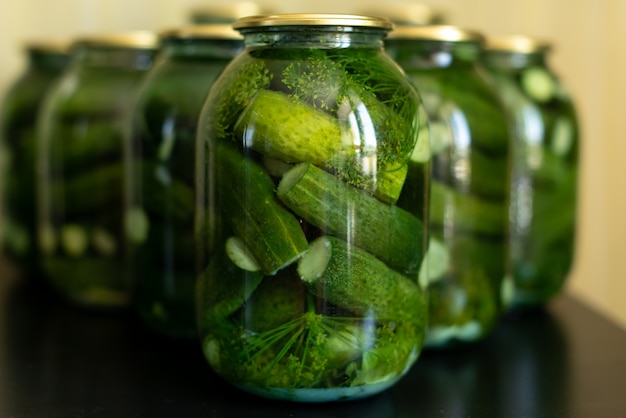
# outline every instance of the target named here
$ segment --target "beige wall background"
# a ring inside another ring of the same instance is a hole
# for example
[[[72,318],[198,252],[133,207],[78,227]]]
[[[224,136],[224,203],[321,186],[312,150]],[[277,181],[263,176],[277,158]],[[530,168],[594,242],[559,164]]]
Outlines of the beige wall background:
[[[577,103],[582,126],[582,176],[580,186],[579,238],[577,242],[577,260],[566,290],[626,326],[626,142],[623,138],[626,128],[626,0],[431,0],[425,3],[444,11],[450,23],[481,30],[487,35],[496,34],[523,33],[541,36],[552,40],[556,46],[550,63],[569,87]],[[0,5],[0,95],[24,66],[20,45],[26,39],[46,37],[72,37],[78,34],[117,30],[138,29],[160,30],[185,24],[191,7],[216,4],[216,0],[119,0],[1,0]],[[258,0],[258,5],[276,12],[324,12],[357,13],[371,6],[403,2],[396,0]]]

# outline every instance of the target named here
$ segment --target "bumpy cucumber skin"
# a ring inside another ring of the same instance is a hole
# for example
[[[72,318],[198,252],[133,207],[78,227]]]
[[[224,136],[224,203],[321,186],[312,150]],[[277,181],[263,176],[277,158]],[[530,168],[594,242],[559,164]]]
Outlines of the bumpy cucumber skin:
[[[278,196],[285,205],[312,224],[324,229],[327,233],[339,236],[370,252],[399,271],[411,274],[418,273],[423,253],[423,224],[419,219],[399,207],[387,205],[359,190],[344,183],[336,177],[311,164],[303,163],[293,168],[293,172],[302,173],[294,183],[287,172],[278,188]]]
[[[484,63],[502,94],[502,99],[513,118],[515,129],[513,153],[511,228],[511,252],[510,257],[514,282],[513,307],[535,307],[545,303],[561,292],[571,270],[575,255],[579,148],[579,126],[575,106],[558,77],[547,67],[541,54],[527,55],[527,65],[510,65],[510,55],[493,52],[485,56]],[[545,75],[552,78],[553,88],[549,95],[539,98],[524,90],[524,78],[526,73],[542,67]],[[565,148],[560,142],[559,134],[567,136]],[[564,132],[560,131],[563,125],[569,128]],[[528,121],[532,116],[532,126]]]
[[[330,167],[337,170],[341,173],[348,170],[347,162],[356,159],[362,145],[354,143],[353,135],[348,126],[342,126],[336,118],[325,112],[280,92],[266,90],[262,90],[257,93],[238,120],[235,129],[237,136],[242,138],[246,146],[259,152],[268,157],[290,163],[308,162],[321,167]],[[375,177],[365,172],[345,173],[346,178],[351,175],[361,177],[355,181],[361,187],[387,203],[394,203],[398,198],[403,186],[406,173],[406,165],[381,170]]]
[[[274,276],[266,276],[255,290],[251,297],[246,300],[245,308],[235,313],[233,317],[238,317],[244,328],[252,332],[264,332],[294,320],[303,315],[307,307],[307,290],[304,284],[299,280],[291,269],[284,269]]]
[[[302,277],[311,292],[339,306],[361,315],[373,314],[376,318],[390,320],[399,319],[412,321],[425,319],[424,309],[426,305],[423,293],[416,281],[412,280],[388,267],[382,262],[367,252],[340,239],[330,236],[322,236],[316,240],[321,240],[323,245],[329,249],[330,256],[327,264],[318,277]],[[302,258],[310,257],[309,252]],[[310,246],[317,245],[315,240]]]
[[[265,90],[261,90],[255,96],[238,119],[235,129],[237,136],[242,138],[247,147],[257,150],[266,156],[290,163],[308,161],[321,166],[326,164],[338,155],[348,158],[354,155],[355,151],[351,143],[341,143],[341,129],[337,120],[328,114],[280,92]]]
[[[234,231],[249,249],[265,273],[272,274],[294,262],[308,248],[308,243],[297,219],[276,200],[274,183],[262,166],[250,159],[246,158],[233,148],[227,145],[218,145],[214,150],[217,189],[216,203],[223,208],[223,215],[228,221]]]

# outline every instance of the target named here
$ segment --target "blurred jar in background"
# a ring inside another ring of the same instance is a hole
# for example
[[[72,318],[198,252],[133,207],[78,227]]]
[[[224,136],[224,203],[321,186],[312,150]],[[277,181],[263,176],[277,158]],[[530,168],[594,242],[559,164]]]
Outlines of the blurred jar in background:
[[[153,67],[142,81],[133,110],[133,118],[130,135],[131,146],[125,156],[131,167],[127,177],[130,194],[130,212],[142,213],[149,225],[147,234],[128,238],[142,241],[132,241],[131,265],[136,286],[136,307],[143,322],[153,329],[172,336],[196,335],[194,300],[195,278],[194,216],[195,144],[197,121],[210,87],[220,72],[243,47],[243,37],[226,24],[192,26],[163,33],[161,52]]]
[[[225,24],[232,23],[242,17],[256,15],[260,13],[261,9],[259,5],[255,2],[249,1],[242,1],[228,2],[225,1],[221,2],[215,2],[205,5],[192,8],[189,13],[189,22],[193,24]]]
[[[157,46],[157,36],[147,32],[126,33],[80,37],[72,46],[71,63],[55,87],[46,98],[38,124],[37,167],[38,237],[44,271],[53,286],[68,299],[82,305],[102,307],[118,307],[130,304],[131,286],[127,269],[124,242],[124,224],[134,234],[140,234],[146,229],[145,218],[130,216],[123,220],[123,134],[128,122],[130,99],[140,79],[151,66]]]
[[[483,60],[498,87],[501,96],[514,119],[515,135],[512,150],[512,191],[510,219],[511,223],[511,262],[514,281],[513,306],[531,306],[545,302],[560,292],[570,272],[574,258],[576,226],[579,140],[579,129],[576,112],[571,97],[547,62],[551,47],[549,43],[527,36],[491,37],[487,42]]]
[[[36,120],[44,95],[58,78],[68,62],[68,44],[60,41],[56,42],[42,40],[30,42],[25,45],[26,61],[26,68],[14,82],[4,97],[0,111],[0,136],[4,150],[1,170],[4,178],[2,232],[2,242],[4,253],[26,273],[38,273],[39,261],[36,238],[35,171],[35,144]]]
[[[428,282],[430,300],[429,323],[425,344],[429,347],[439,347],[478,340],[488,335],[505,310],[501,294],[507,285],[507,226],[510,129],[505,111],[495,92],[488,83],[479,65],[479,59],[484,37],[479,33],[452,26],[397,26],[386,42],[386,50],[405,70],[420,92],[429,119],[432,156],[432,171],[430,214],[430,238],[427,256],[428,270],[419,279]]]

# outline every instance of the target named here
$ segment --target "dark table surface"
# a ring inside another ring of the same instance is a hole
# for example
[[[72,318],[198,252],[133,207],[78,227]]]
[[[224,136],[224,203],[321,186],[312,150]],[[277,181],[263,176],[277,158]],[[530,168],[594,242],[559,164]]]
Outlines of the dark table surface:
[[[64,305],[36,281],[0,278],[0,418],[71,417],[322,417],[326,418],[425,417],[626,417],[626,331],[570,296],[557,297],[544,310],[508,316],[486,341],[461,349],[423,353],[414,368],[395,386],[385,392],[364,400],[330,404],[302,404],[265,400],[237,391],[213,374],[201,355],[199,342],[167,339],[145,331],[129,313],[89,313]]]

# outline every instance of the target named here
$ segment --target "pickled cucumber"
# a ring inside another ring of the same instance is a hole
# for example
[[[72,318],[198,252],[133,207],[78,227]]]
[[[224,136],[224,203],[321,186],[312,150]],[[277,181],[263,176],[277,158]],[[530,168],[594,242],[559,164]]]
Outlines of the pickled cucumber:
[[[311,164],[301,163],[293,168],[284,175],[278,187],[277,193],[282,202],[289,208],[310,223],[324,229],[326,233],[338,236],[371,253],[399,271],[413,274],[418,273],[423,253],[423,224],[419,219],[399,207],[387,205],[361,191],[346,184],[334,176]],[[345,214],[350,214],[349,223]]]

